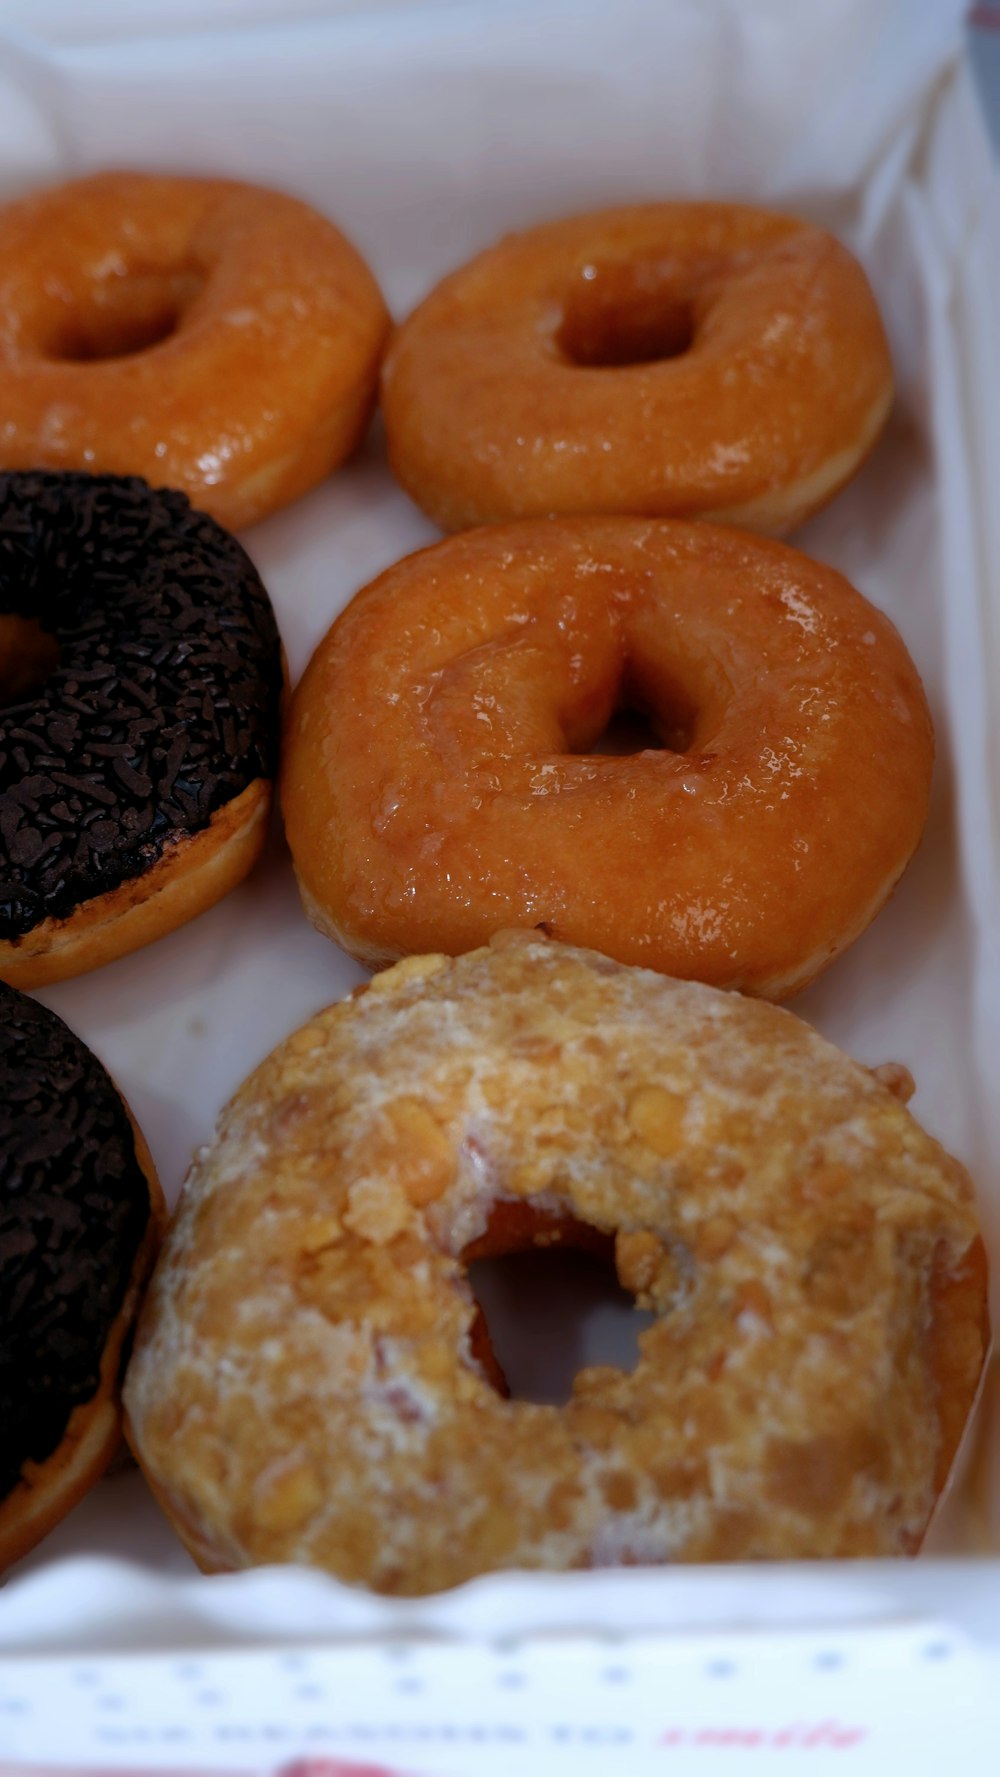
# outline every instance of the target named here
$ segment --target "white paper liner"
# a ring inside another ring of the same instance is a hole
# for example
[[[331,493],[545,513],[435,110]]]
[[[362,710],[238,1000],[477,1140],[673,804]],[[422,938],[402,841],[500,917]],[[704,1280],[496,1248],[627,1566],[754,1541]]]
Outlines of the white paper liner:
[[[109,165],[226,173],[295,191],[337,218],[367,254],[399,313],[449,268],[510,227],[606,203],[668,195],[726,197],[790,207],[836,228],[865,258],[888,317],[901,396],[887,434],[856,483],[793,540],[841,569],[897,622],[925,678],[938,729],[939,756],[928,837],[889,909],[794,1009],[863,1061],[903,1061],[919,1081],[914,1111],[978,1176],[988,1243],[1000,1258],[1000,1104],[990,1076],[1000,1037],[1000,907],[990,686],[999,665],[995,607],[1000,557],[996,186],[966,77],[956,75],[961,5],[871,0],[656,3],[304,7],[293,16],[255,0],[252,28],[224,30],[233,9],[207,7],[199,34],[179,32],[175,8],[122,9],[116,35],[111,0],[85,26],[78,8],[47,1],[0,23],[0,191]],[[776,1609],[868,1613],[905,1595],[967,1605],[988,1571],[942,1566],[555,1576],[495,1576],[428,1605],[385,1605],[315,1575],[268,1573],[211,1581],[160,1578],[192,1569],[133,1475],[110,1477],[24,1565],[0,1601],[0,1646],[102,1633],[221,1632],[297,1633],[296,1612],[327,1633],[430,1624],[609,1622],[764,1620]],[[262,869],[220,907],[146,952],[42,995],[102,1056],[134,1106],[171,1198],[222,1104],[250,1068],[295,1025],[349,988],[363,972],[305,924],[279,839]],[[327,485],[246,538],[275,600],[294,678],[337,611],[372,574],[436,534],[388,478],[377,429],[359,458]],[[151,1568],[56,1560],[92,1548],[145,1560]],[[967,1534],[958,1504],[938,1530],[938,1547]]]
[[[81,1557],[42,1569],[19,1583],[0,1615],[0,1655],[120,1652],[168,1648],[436,1637],[491,1641],[560,1634],[578,1636],[731,1629],[738,1630],[947,1618],[984,1642],[1000,1646],[1000,1620],[996,1609],[998,1563],[974,1561],[818,1564],[606,1571],[560,1575],[514,1573],[491,1575],[427,1600],[386,1600],[339,1584],[320,1572],[282,1568],[264,1568],[211,1580],[166,1576],[127,1562]]]

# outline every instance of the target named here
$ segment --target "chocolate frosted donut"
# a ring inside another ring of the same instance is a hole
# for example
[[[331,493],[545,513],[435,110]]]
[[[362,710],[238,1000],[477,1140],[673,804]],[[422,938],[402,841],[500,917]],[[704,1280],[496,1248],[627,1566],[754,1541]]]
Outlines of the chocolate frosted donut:
[[[27,1551],[77,1500],[112,1454],[121,1428],[117,1391],[125,1340],[153,1257],[162,1202],[151,1159],[126,1107],[99,1061],[52,1012],[0,983],[0,1524],[0,1569]]]
[[[41,472],[0,475],[0,875],[0,977],[17,986],[34,986],[89,969],[146,943],[211,905],[243,877],[262,846],[275,764],[282,672],[280,643],[268,596],[241,545],[176,490],[151,491],[140,479]]]

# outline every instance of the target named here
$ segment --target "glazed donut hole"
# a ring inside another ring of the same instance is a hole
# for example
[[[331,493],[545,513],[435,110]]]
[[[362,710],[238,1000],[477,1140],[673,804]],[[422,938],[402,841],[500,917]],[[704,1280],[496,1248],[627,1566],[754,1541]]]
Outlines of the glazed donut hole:
[[[553,755],[628,755],[653,750],[682,755],[707,748],[729,712],[737,691],[715,638],[678,623],[664,622],[656,601],[648,598],[640,576],[618,570],[614,594],[596,621],[585,623],[566,618],[571,633],[560,641],[556,622],[551,647],[510,636],[484,648],[461,648],[427,697],[433,731],[459,737],[473,759],[516,762],[529,771]],[[489,711],[489,724],[480,724],[481,711]],[[606,770],[616,770],[610,758]]]
[[[557,706],[559,733],[551,750],[571,755],[625,757],[656,750],[682,755],[704,748],[723,719],[730,700],[730,689],[706,657],[693,661],[664,638],[642,623],[642,613],[636,611],[626,627],[626,651],[620,655],[612,650],[594,662],[592,678]]]
[[[207,280],[206,270],[191,263],[153,268],[117,260],[113,275],[89,278],[76,289],[71,305],[52,293],[34,318],[34,343],[39,355],[52,362],[82,364],[132,356],[152,350],[168,341],[183,327]]]
[[[652,262],[627,263],[584,264],[569,290],[554,341],[565,361],[583,368],[619,368],[682,357],[694,346],[703,307],[688,276],[681,282],[675,270]]]
[[[647,752],[668,751],[683,755],[690,747],[690,729],[675,720],[669,726],[658,720],[655,713],[641,706],[637,698],[621,688],[605,727],[587,746],[578,750],[585,755],[624,758]]]

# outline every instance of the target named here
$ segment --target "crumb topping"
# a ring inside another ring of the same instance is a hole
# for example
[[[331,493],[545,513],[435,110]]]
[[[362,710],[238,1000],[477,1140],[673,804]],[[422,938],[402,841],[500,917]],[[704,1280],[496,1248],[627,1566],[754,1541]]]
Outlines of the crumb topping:
[[[882,1082],[779,1008],[611,962],[528,934],[506,934],[463,958],[414,957],[375,978],[370,990],[323,1013],[274,1052],[228,1106],[213,1144],[197,1158],[143,1316],[125,1395],[136,1449],[176,1521],[217,1565],[299,1560],[386,1592],[423,1593],[495,1568],[892,1554],[915,1548],[933,1507],[941,1463],[940,1375],[968,1406],[983,1358],[983,1313],[955,1283],[977,1235],[970,1182]],[[563,1408],[502,1399],[478,1363],[472,1338],[477,1312],[462,1257],[498,1204],[524,1201],[612,1236],[619,1279],[657,1319],[641,1337],[637,1370],[584,1368]],[[939,1309],[949,1279],[962,1312]]]

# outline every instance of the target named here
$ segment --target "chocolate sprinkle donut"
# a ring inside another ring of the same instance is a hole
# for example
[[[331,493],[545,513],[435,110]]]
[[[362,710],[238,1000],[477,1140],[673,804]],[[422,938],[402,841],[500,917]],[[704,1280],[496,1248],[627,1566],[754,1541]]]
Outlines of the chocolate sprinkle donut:
[[[59,1445],[73,1409],[89,1400],[97,1390],[103,1349],[122,1306],[150,1212],[150,1187],[136,1154],[132,1127],[120,1097],[99,1061],[53,1012],[0,983],[0,1464],[0,1501],[12,1493],[26,1461],[43,1462]]]
[[[213,814],[257,779],[274,776],[281,677],[280,642],[268,596],[249,558],[236,540],[175,490],[151,490],[142,479],[40,471],[0,474],[0,615],[32,620],[58,642],[59,662],[41,688],[0,711],[0,940],[20,938],[48,918],[64,918],[82,903],[146,872],[172,840],[207,828]]]

